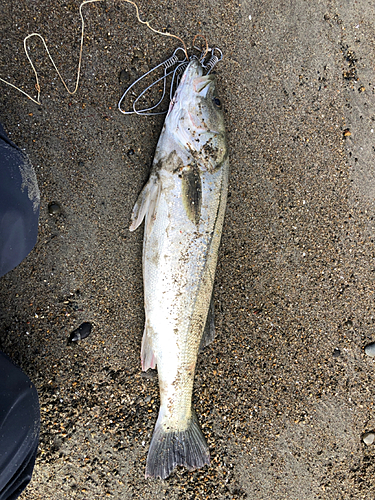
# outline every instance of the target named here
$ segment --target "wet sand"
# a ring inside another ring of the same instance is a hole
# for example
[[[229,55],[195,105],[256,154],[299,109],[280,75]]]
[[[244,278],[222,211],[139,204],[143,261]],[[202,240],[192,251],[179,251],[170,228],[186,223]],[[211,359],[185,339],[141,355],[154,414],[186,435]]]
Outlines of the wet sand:
[[[111,1],[85,6],[86,32],[80,88],[75,96],[68,95],[51,68],[40,42],[29,42],[41,77],[41,107],[10,88],[1,84],[0,118],[11,139],[28,153],[36,171],[41,193],[40,231],[36,247],[21,265],[0,280],[0,347],[33,379],[40,397],[42,424],[39,451],[32,482],[21,496],[21,500],[54,499],[253,499],[257,500],[374,499],[375,446],[362,443],[363,434],[374,429],[374,360],[364,354],[364,347],[374,339],[375,132],[374,12],[373,1],[320,1],[165,2],[140,2],[142,15],[190,42],[198,30],[225,53],[216,70],[226,118],[231,164],[229,196],[215,284],[216,340],[200,355],[195,380],[194,405],[211,451],[212,465],[194,473],[180,468],[166,481],[144,479],[145,460],[158,409],[158,379],[141,377],[140,350],[144,319],[141,265],[142,231],[128,232],[131,209],[148,175],[163,118],[124,116],[117,111],[117,104],[126,84],[171,55],[177,43],[152,33],[136,22],[132,6]],[[0,75],[35,94],[33,76],[21,45],[25,35],[35,31],[44,35],[59,68],[73,89],[79,49],[79,1],[53,2],[38,0],[18,3],[0,0],[1,34]],[[91,335],[77,344],[67,346],[68,335],[84,321],[94,324]],[[61,205],[61,213],[51,215],[47,207],[52,201]]]

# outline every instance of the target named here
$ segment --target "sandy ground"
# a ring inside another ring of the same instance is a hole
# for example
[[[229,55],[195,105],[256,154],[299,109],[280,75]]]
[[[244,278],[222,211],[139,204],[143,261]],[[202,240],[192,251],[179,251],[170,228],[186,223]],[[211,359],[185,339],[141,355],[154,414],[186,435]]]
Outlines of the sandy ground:
[[[172,54],[176,42],[152,33],[135,21],[133,8],[115,0],[85,7],[87,27],[80,88],[75,96],[68,95],[52,70],[40,42],[29,42],[41,77],[42,103],[40,107],[9,87],[1,85],[0,118],[13,141],[26,150],[36,170],[41,193],[40,231],[37,246],[22,264],[0,280],[0,346],[33,379],[40,396],[42,424],[40,447],[31,484],[20,498],[24,500],[101,499],[244,499],[266,500],[367,499],[375,498],[375,447],[362,443],[363,433],[375,428],[374,399],[374,360],[364,354],[364,346],[374,339],[375,131],[375,9],[371,0],[285,0],[140,2],[143,15],[190,42],[198,31],[225,54],[217,69],[220,92],[225,108],[231,163],[230,191],[215,284],[216,340],[200,355],[195,381],[194,404],[211,451],[212,466],[191,473],[180,468],[166,481],[144,479],[145,459],[158,408],[158,380],[141,377],[139,357],[144,318],[141,267],[142,231],[128,232],[131,209],[148,175],[163,118],[122,116],[115,107],[127,83]],[[79,45],[78,1],[0,1],[1,27],[0,75],[35,94],[33,76],[22,49],[22,38],[33,31],[43,34],[64,76],[73,88]],[[67,346],[67,338],[84,320],[94,323],[92,334],[76,346]],[[60,203],[62,214],[49,215],[48,203]]]

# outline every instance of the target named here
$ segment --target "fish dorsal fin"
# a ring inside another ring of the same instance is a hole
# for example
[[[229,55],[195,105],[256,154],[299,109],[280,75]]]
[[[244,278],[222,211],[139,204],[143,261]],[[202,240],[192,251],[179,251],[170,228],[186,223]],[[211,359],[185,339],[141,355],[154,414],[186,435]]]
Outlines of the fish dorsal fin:
[[[156,176],[151,176],[149,180],[144,187],[139,195],[132,212],[132,222],[130,226],[129,230],[132,231],[136,230],[146,216],[148,221],[153,219],[155,215],[158,200],[160,192],[160,188],[158,180]]]

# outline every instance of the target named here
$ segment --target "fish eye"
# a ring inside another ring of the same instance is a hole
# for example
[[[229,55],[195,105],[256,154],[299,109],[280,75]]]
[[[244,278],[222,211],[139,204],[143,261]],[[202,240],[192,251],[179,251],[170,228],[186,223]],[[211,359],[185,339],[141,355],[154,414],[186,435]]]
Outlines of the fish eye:
[[[214,97],[216,98],[213,98],[213,101],[216,106],[220,108],[221,108],[221,102],[219,98],[218,97]]]

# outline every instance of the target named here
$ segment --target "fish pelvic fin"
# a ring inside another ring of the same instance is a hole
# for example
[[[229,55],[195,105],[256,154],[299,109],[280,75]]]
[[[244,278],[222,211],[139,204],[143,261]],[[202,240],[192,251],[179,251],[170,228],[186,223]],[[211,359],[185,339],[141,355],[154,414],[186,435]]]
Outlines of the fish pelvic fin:
[[[207,444],[199,425],[195,412],[192,409],[192,414],[187,428],[183,430],[173,429],[168,431],[168,426],[163,420],[159,423],[159,418],[155,427],[147,457],[145,478],[157,478],[166,479],[178,465],[183,466],[191,470],[201,468],[205,465],[210,463],[210,456]]]

